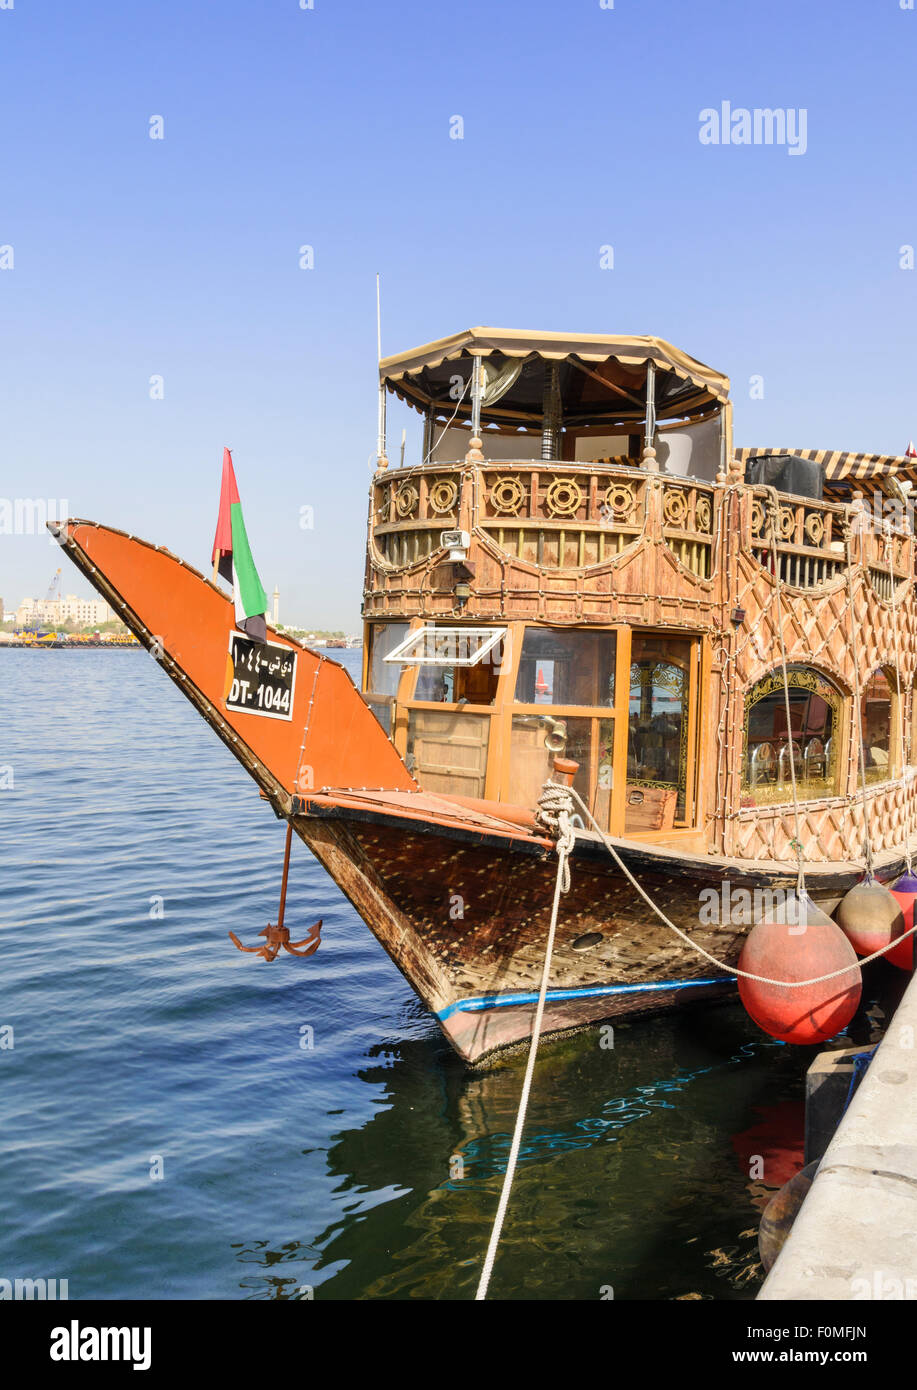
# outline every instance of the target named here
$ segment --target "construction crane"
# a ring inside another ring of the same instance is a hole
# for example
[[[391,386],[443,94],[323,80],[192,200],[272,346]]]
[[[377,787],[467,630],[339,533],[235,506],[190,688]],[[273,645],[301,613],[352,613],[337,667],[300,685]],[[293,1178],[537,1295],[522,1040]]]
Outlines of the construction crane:
[[[60,566],[54,574],[46,594],[45,603],[60,597],[60,588],[62,569]],[[42,634],[43,623],[35,616],[31,622],[24,625],[23,631],[29,633]]]

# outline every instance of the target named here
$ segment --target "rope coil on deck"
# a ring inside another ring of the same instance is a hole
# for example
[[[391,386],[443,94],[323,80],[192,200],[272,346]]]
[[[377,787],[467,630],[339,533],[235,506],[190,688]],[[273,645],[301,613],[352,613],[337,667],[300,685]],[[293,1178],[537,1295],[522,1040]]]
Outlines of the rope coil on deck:
[[[535,817],[536,822],[557,838],[556,850],[559,856],[563,852],[562,870],[563,874],[562,893],[568,893],[570,885],[570,872],[568,858],[575,846],[575,832],[572,824],[573,804],[570,787],[548,781],[543,787]]]

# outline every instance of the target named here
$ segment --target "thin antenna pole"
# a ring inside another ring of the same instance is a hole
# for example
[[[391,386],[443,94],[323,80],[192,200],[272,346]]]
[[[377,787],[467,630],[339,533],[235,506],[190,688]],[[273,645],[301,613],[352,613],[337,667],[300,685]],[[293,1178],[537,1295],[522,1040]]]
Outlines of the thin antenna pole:
[[[385,384],[380,375],[379,388],[377,446],[377,467],[382,468],[388,467],[388,461],[386,457],[386,393]],[[380,276],[377,271],[376,280],[377,337],[377,358],[380,365],[382,360],[381,345],[381,299]]]
[[[382,355],[381,350],[381,298],[380,275],[377,271],[376,280],[377,322],[377,353],[380,364]]]

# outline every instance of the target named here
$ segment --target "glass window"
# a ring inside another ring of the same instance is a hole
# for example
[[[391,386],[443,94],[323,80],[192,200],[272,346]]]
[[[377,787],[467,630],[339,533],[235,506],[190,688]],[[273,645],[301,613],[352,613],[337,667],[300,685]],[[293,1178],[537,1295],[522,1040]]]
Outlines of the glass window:
[[[403,668],[396,665],[385,665],[384,658],[400,642],[406,637],[410,626],[404,622],[393,623],[373,623],[370,628],[371,643],[368,673],[368,688],[371,692],[392,696],[396,695],[399,679]]]
[[[601,824],[607,824],[607,807],[596,805],[596,793],[599,780],[593,768],[592,751],[592,718],[555,718],[551,715],[515,714],[512,719],[509,802],[532,808],[536,806],[544,785],[553,776],[553,757],[557,755],[575,760],[579,764],[573,785],[596,815]],[[600,754],[610,747],[613,739],[613,720],[600,720],[605,741]],[[603,777],[604,786],[605,800],[610,789],[610,779]]]
[[[641,637],[633,635],[630,682],[625,830],[666,829],[686,815],[690,670],[693,643],[687,639],[674,639],[651,636]]]
[[[863,728],[863,743],[865,759],[865,780],[867,784],[885,781],[892,775],[891,760],[892,688],[884,671],[878,669],[871,677],[862,694],[861,701],[861,712]]]
[[[515,703],[540,705],[610,707],[614,704],[615,666],[617,634],[613,632],[588,632],[528,627],[525,632],[515,691]]]
[[[363,698],[366,703],[390,739],[391,737],[395,702],[394,697],[367,692],[363,692]]]
[[[840,693],[823,676],[807,667],[792,666],[787,673],[790,710],[790,732],[787,728],[786,702],[782,669],[770,673],[750,689],[746,699],[745,736],[741,805],[750,806],[792,801],[791,755],[800,800],[836,795],[839,789],[839,764],[837,741],[841,701]]]
[[[500,667],[486,658],[478,665],[470,667],[420,667],[414,694],[414,700],[438,703],[458,703],[462,701],[475,705],[491,705],[495,700]]]

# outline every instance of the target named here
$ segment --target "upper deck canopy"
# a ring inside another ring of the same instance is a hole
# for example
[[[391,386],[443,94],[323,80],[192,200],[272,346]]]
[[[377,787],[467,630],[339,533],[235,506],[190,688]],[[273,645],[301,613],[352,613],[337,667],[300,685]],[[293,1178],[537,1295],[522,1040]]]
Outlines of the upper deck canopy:
[[[483,416],[486,420],[509,428],[542,429],[546,380],[551,364],[557,364],[557,382],[565,425],[578,426],[636,423],[645,416],[648,363],[655,365],[655,413],[657,418],[694,418],[727,401],[730,380],[660,338],[641,336],[573,335],[476,327],[381,361],[380,376],[389,388],[418,409],[467,418],[470,413],[470,390],[456,409],[455,378],[468,382],[474,357],[481,358],[484,364]]]

